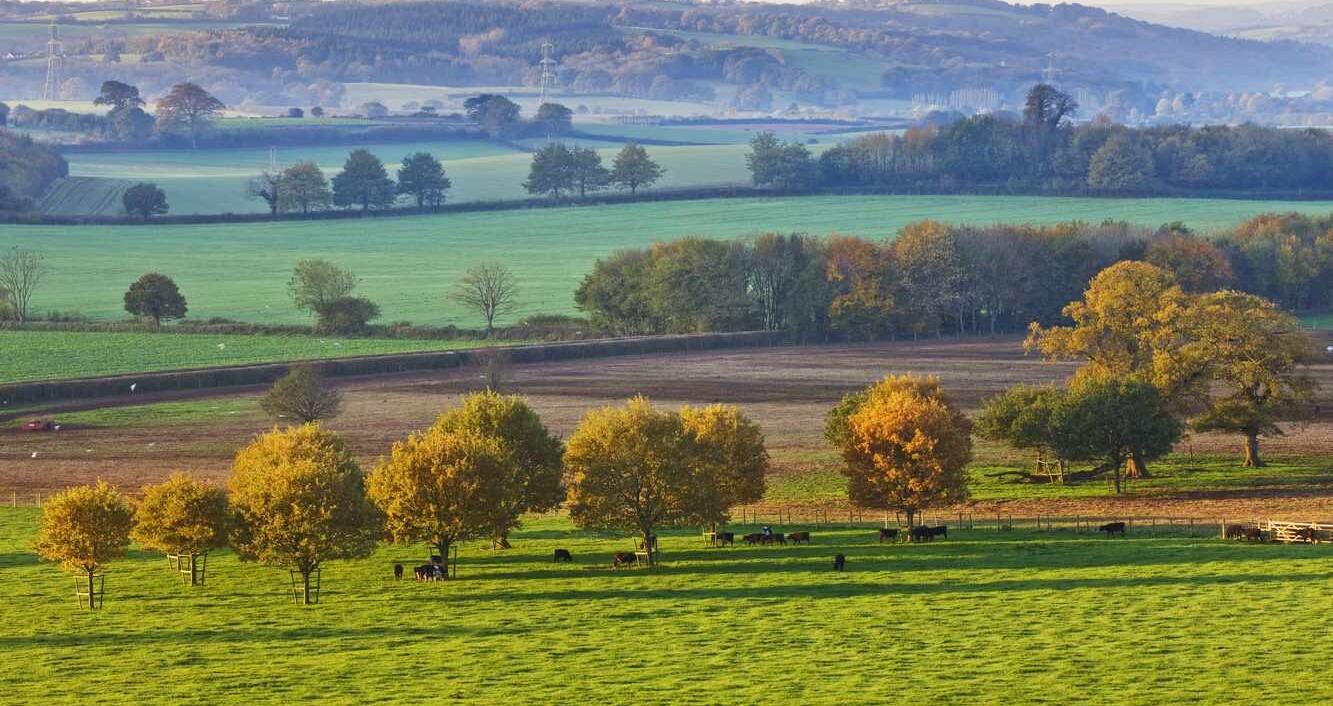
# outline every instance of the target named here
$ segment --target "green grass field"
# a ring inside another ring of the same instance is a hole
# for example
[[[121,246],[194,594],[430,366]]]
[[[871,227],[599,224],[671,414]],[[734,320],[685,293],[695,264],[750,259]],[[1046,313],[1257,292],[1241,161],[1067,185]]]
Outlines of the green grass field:
[[[89,179],[67,189],[57,188],[55,193],[82,192],[44,201],[43,210],[54,215],[118,215],[123,211],[118,199],[108,195],[121,193],[127,181],[152,181],[165,190],[172,214],[227,213],[257,213],[266,210],[263,201],[247,198],[247,182],[269,165],[267,149],[205,149],[107,153],[69,153],[71,176]],[[454,186],[447,196],[451,202],[512,200],[529,197],[522,186],[528,175],[532,155],[502,144],[484,141],[453,141],[365,145],[383,160],[392,175],[405,155],[418,151],[429,151],[442,160]],[[744,161],[747,146],[732,144],[711,146],[649,147],[650,153],[668,172],[658,185],[668,187],[745,183],[749,178]],[[282,165],[308,160],[317,162],[330,178],[340,170],[352,146],[291,148],[278,153]],[[604,161],[609,164],[620,147],[598,141]]]
[[[615,250],[693,234],[727,238],[752,236],[766,231],[853,234],[885,239],[909,222],[929,218],[961,223],[1089,221],[1120,219],[1149,226],[1180,220],[1202,230],[1223,228],[1261,212],[1293,210],[1317,213],[1333,211],[1333,203],[1165,199],[1091,199],[1034,197],[884,196],[880,197],[812,197],[687,201],[361,220],[176,226],[117,226],[65,228],[34,226],[0,226],[0,250],[16,245],[43,250],[50,268],[48,280],[32,301],[36,311],[75,310],[99,319],[123,319],[122,296],[128,285],[146,271],[157,270],[174,277],[189,301],[191,318],[221,316],[258,323],[304,322],[306,317],[292,307],[284,287],[293,266],[301,258],[326,257],[348,266],[364,279],[360,291],[382,306],[384,321],[407,320],[420,324],[478,325],[478,318],[464,314],[447,296],[455,280],[472,264],[500,257],[515,272],[520,288],[518,311],[506,323],[536,312],[572,313],[574,289],[596,260]]]
[[[152,333],[0,331],[0,383],[31,380],[137,373],[185,368],[210,367],[432,350],[447,350],[485,345],[481,340],[451,340],[346,339],[310,337]]]
[[[877,544],[873,528],[811,527],[815,544],[799,547],[704,549],[692,531],[662,534],[663,564],[655,569],[610,570],[610,554],[632,547],[627,539],[581,532],[559,519],[535,521],[513,535],[515,549],[494,553],[469,542],[460,553],[459,580],[432,584],[392,581],[391,565],[424,563],[426,547],[383,547],[372,559],[330,563],[323,572],[321,605],[301,608],[287,598],[288,572],[238,562],[225,551],[209,557],[206,586],[185,589],[158,554],[136,551],[109,566],[105,609],[95,614],[77,610],[73,577],[31,553],[38,510],[2,508],[0,517],[0,622],[8,627],[0,641],[9,669],[0,670],[0,689],[12,703],[62,703],[96,694],[98,703],[355,703],[444,699],[459,703],[920,703],[1322,703],[1333,699],[1333,682],[1315,676],[1333,657],[1333,645],[1314,637],[1332,630],[1331,546],[1249,545],[1181,534],[1134,532],[1125,540],[1064,532],[952,531],[949,540],[917,545]],[[570,549],[576,563],[553,565],[549,558],[554,547]],[[835,552],[848,556],[845,574],[829,570]]]

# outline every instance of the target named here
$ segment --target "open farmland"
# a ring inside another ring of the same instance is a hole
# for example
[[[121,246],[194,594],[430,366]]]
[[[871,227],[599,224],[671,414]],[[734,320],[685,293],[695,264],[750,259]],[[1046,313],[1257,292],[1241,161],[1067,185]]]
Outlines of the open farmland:
[[[567,438],[587,410],[643,393],[663,407],[720,402],[740,405],[762,428],[775,464],[766,499],[775,503],[845,502],[845,480],[838,472],[839,457],[823,440],[823,416],[844,395],[889,374],[935,375],[965,411],[974,415],[986,398],[1018,383],[1061,382],[1076,366],[1043,362],[1023,354],[1020,339],[1005,338],[826,346],[799,346],[515,365],[507,388],[526,396],[552,430]],[[1333,418],[1326,412],[1310,424],[1288,428],[1289,434],[1262,442],[1271,467],[1252,471],[1239,469],[1239,437],[1213,434],[1194,435],[1177,447],[1177,454],[1155,465],[1153,477],[1130,483],[1127,495],[1116,497],[1104,481],[1062,487],[1006,482],[991,475],[999,470],[1031,467],[1031,455],[980,443],[971,470],[974,501],[967,509],[984,516],[998,509],[1017,515],[1090,513],[1227,517],[1267,516],[1276,503],[1305,517],[1333,517]],[[25,494],[103,478],[134,488],[183,467],[217,480],[226,477],[236,449],[273,424],[256,407],[257,390],[230,392],[142,394],[58,407],[41,417],[58,419],[69,428],[53,434],[15,434],[12,427],[37,413],[15,416],[0,433],[0,498],[13,491]],[[339,380],[346,408],[331,424],[362,463],[371,465],[408,431],[428,427],[437,415],[480,384],[472,371],[456,370]],[[1333,406],[1333,359],[1314,367],[1325,409]]]
[[[1327,568],[1333,548],[1320,546],[1252,546],[1168,532],[1111,540],[1085,534],[975,531],[952,532],[948,541],[914,545],[877,544],[872,528],[813,528],[815,543],[809,547],[702,549],[694,532],[663,534],[663,567],[613,572],[609,556],[630,542],[575,530],[564,520],[537,520],[512,535],[516,548],[500,554],[468,545],[460,552],[459,579],[443,583],[393,582],[391,564],[418,565],[428,552],[420,547],[383,547],[371,559],[331,563],[323,573],[321,605],[304,611],[286,599],[287,573],[240,562],[226,551],[209,558],[207,586],[189,590],[170,574],[160,554],[138,551],[110,566],[106,610],[92,616],[75,611],[70,576],[31,554],[37,510],[0,508],[0,620],[11,627],[0,641],[14,669],[0,675],[7,697],[19,702],[66,701],[94,692],[102,704],[181,703],[246,704],[261,700],[352,702],[447,699],[455,703],[527,702],[536,693],[545,704],[581,702],[659,704],[730,702],[740,694],[757,703],[835,704],[891,701],[906,693],[933,703],[998,702],[1066,705],[1110,692],[1129,703],[1320,703],[1333,699],[1330,681],[1310,678],[1310,667],[1333,659],[1328,641],[1309,639],[1333,628],[1326,606],[1333,596]],[[1256,660],[1275,644],[1301,644],[1301,660]],[[576,563],[551,565],[553,548],[569,548]],[[834,552],[848,555],[847,573],[828,570]]]
[[[205,149],[67,154],[72,177],[92,178],[80,186],[98,195],[122,186],[126,179],[152,181],[165,190],[172,214],[260,213],[267,211],[264,202],[246,197],[247,182],[270,164],[267,149]],[[528,176],[531,155],[495,141],[446,141],[363,145],[383,160],[392,175],[405,155],[419,151],[430,152],[442,161],[453,184],[447,199],[452,202],[515,200],[529,197],[522,185]],[[650,147],[652,155],[667,171],[659,187],[683,187],[748,183],[749,175],[744,163],[745,145]],[[284,166],[301,161],[316,161],[330,178],[340,170],[349,152],[357,146],[324,146],[283,149],[279,153],[279,163]],[[43,202],[43,211],[55,215],[120,215],[122,206],[93,197]],[[600,147],[604,162],[609,164],[620,147],[613,143],[589,141],[588,145]]]
[[[280,361],[291,361],[475,347],[485,342],[465,339],[447,340],[351,339],[333,337],[217,334],[3,331],[0,335],[0,383],[32,380],[98,376],[190,368],[227,366]]]
[[[952,196],[870,196],[702,200],[359,220],[165,226],[88,226],[82,227],[0,226],[0,249],[18,245],[43,250],[52,271],[32,302],[36,311],[74,310],[98,319],[122,319],[122,296],[127,285],[148,270],[172,275],[189,301],[193,319],[220,316],[257,323],[303,322],[306,318],[292,307],[284,286],[296,261],[315,256],[336,260],[364,278],[359,290],[383,307],[383,321],[476,326],[478,318],[464,314],[446,295],[455,280],[473,263],[500,257],[515,273],[521,290],[515,318],[538,312],[572,313],[572,293],[596,260],[616,250],[694,234],[718,237],[745,237],[769,231],[849,234],[887,238],[908,222],[930,218],[959,223],[1094,221],[1113,219],[1151,226],[1178,220],[1203,231],[1222,228],[1259,213],[1278,211],[1333,212],[1333,203],[1170,199],[1106,199]]]
[[[226,550],[209,557],[207,586],[185,590],[157,554],[137,549],[109,566],[106,609],[94,620],[75,610],[71,576],[31,554],[37,510],[0,509],[0,621],[13,627],[0,643],[21,671],[0,673],[6,695],[21,702],[97,692],[102,703],[249,702],[259,693],[297,700],[417,699],[443,693],[461,703],[492,703],[540,692],[544,702],[565,704],[598,693],[611,703],[715,703],[743,694],[757,703],[887,702],[908,691],[929,702],[972,702],[981,693],[1000,702],[1068,704],[1112,691],[1128,702],[1315,703],[1333,699],[1327,680],[1308,680],[1309,666],[1333,660],[1333,648],[1308,637],[1333,628],[1324,606],[1333,598],[1328,568],[1333,545],[1280,546],[1222,542],[1213,526],[1142,527],[1120,540],[1069,531],[950,529],[948,540],[917,544],[877,544],[873,525],[778,523],[778,531],[812,531],[811,546],[703,548],[694,529],[662,532],[663,565],[650,570],[610,570],[610,555],[633,547],[623,536],[576,530],[561,514],[532,519],[512,536],[514,549],[496,553],[470,541],[460,548],[458,580],[439,584],[392,581],[391,566],[421,564],[430,552],[422,546],[383,546],[369,559],[326,564],[318,608],[291,606],[287,572],[240,563]],[[888,373],[937,374],[965,409],[1012,383],[1060,380],[1073,368],[1025,358],[1016,339],[745,350],[517,366],[511,383],[565,437],[587,409],[644,392],[661,406],[718,401],[740,404],[762,426],[777,467],[769,482],[770,500],[797,503],[833,498],[838,458],[821,441],[821,415],[843,394]],[[997,483],[986,475],[995,465],[1028,463],[1010,452],[982,447],[972,473],[978,518],[998,509],[1022,517],[1032,513],[1145,514],[1206,517],[1325,516],[1333,510],[1328,458],[1306,456],[1328,445],[1328,418],[1269,445],[1273,469],[1239,470],[1231,438],[1200,437],[1154,467],[1155,476],[1117,499],[1100,483],[1045,489]],[[237,448],[270,425],[247,392],[58,415],[68,428],[48,435],[0,430],[0,487],[18,497],[102,476],[130,491],[182,467],[221,481]],[[347,410],[332,423],[366,468],[410,430],[423,427],[477,383],[460,370],[340,382]],[[1303,644],[1303,660],[1256,661],[1273,642]],[[555,548],[572,551],[574,564],[551,564]],[[829,570],[835,552],[848,557],[845,574]],[[1315,374],[1333,384],[1333,365],[1320,365]]]

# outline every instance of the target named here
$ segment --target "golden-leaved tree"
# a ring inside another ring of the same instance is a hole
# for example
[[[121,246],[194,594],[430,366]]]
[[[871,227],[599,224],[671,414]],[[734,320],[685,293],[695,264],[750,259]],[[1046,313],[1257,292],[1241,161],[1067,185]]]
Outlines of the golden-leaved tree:
[[[671,412],[654,409],[647,399],[638,396],[622,407],[607,407],[588,412],[567,444],[563,462],[569,479],[569,506],[571,518],[581,527],[595,529],[617,529],[635,532],[646,545],[657,528],[684,523],[714,523],[725,521],[728,508],[735,503],[752,501],[761,495],[769,460],[758,428],[736,408],[720,406]]]
[[[849,500],[861,507],[904,512],[910,527],[921,510],[957,502],[967,497],[966,467],[972,458],[971,423],[952,403],[934,377],[920,378],[906,375],[887,377],[863,393],[854,393],[831,412],[826,437],[839,442],[849,483]]]
[[[530,512],[544,512],[557,507],[564,499],[562,458],[563,448],[561,441],[544,426],[539,416],[523,398],[513,395],[501,395],[491,390],[467,395],[460,407],[447,411],[439,417],[432,430],[447,433],[472,433],[497,442],[502,458],[499,467],[498,489],[489,507],[494,546],[508,548],[508,533],[518,526],[521,515]]]
[[[703,524],[715,526],[728,520],[730,507],[760,501],[764,495],[766,474],[771,464],[764,437],[759,427],[738,408],[730,405],[716,404],[701,408],[682,407],[679,413],[684,429],[694,443],[697,455],[693,463],[695,479],[692,485],[697,494],[690,504],[696,519]]]
[[[1314,343],[1295,318],[1262,297],[1233,291],[1223,291],[1200,297],[1196,305],[1199,335],[1211,352],[1213,375],[1219,393],[1210,399],[1206,411],[1191,422],[1198,431],[1223,431],[1244,436],[1244,467],[1263,466],[1259,453],[1259,437],[1280,435],[1284,432],[1277,423],[1302,419],[1311,412],[1315,382],[1305,371],[1314,351]]]
[[[133,521],[133,513],[124,495],[100,479],[95,485],[74,487],[51,496],[44,505],[35,549],[42,558],[59,562],[68,569],[86,574],[89,608],[96,608],[100,602],[93,600],[94,576],[111,560],[125,556],[130,540],[129,535]]]
[[[447,558],[450,547],[460,541],[490,536],[494,530],[495,510],[506,490],[503,484],[504,453],[498,441],[472,432],[452,432],[436,427],[395,443],[390,456],[373,469],[369,479],[369,495],[386,516],[386,529],[390,538],[399,543],[425,543]]]
[[[230,517],[230,508],[224,490],[179,471],[162,483],[143,488],[142,497],[135,508],[133,538],[145,547],[188,558],[190,570],[190,586],[197,585],[199,576],[195,570],[197,556],[227,545]]]
[[[366,496],[364,476],[340,437],[313,423],[264,433],[237,454],[228,486],[236,524],[233,530],[233,546],[242,558],[299,572],[303,582],[303,603],[312,604],[311,577],[326,561],[369,556],[381,532],[381,516]]]
[[[1032,323],[1025,347],[1051,360],[1084,360],[1074,377],[1074,386],[1090,380],[1124,379],[1141,381],[1155,386],[1169,405],[1180,410],[1205,397],[1212,365],[1210,348],[1200,338],[1193,297],[1176,284],[1173,274],[1145,262],[1122,261],[1105,269],[1093,278],[1082,300],[1072,302],[1063,309],[1074,325],[1045,328]],[[1146,459],[1133,457],[1126,471],[1132,477],[1146,475]]]

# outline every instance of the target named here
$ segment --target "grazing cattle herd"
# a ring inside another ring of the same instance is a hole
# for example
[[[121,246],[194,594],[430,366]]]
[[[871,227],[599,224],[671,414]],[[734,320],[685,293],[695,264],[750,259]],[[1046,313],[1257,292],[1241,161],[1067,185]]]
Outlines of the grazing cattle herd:
[[[1333,539],[1333,532],[1327,532],[1317,527],[1287,526],[1281,536],[1254,525],[1223,523],[1222,534],[1224,538],[1260,542],[1274,540],[1301,542],[1318,542]],[[908,528],[905,532],[893,526],[877,529],[879,543],[905,541],[913,543],[933,541],[937,538],[948,539],[948,525],[928,526],[922,525]],[[786,533],[776,532],[765,526],[762,531],[742,535],[741,539],[748,546],[788,545],[811,544],[813,539],[809,530]],[[448,578],[448,571],[438,556],[433,556],[431,563],[415,567],[414,574],[418,581],[440,581]],[[613,556],[612,568],[649,565],[641,546],[639,551],[616,552]],[[707,546],[720,547],[734,546],[736,534],[732,532],[713,532],[705,534]],[[1100,525],[1096,530],[1109,537],[1126,535],[1127,522],[1115,521]],[[551,556],[554,563],[572,563],[574,558],[568,549],[556,548]],[[846,556],[840,553],[835,555],[833,566],[835,571],[845,571],[847,562]],[[394,579],[401,580],[404,574],[403,564],[394,564]],[[651,540],[655,549],[656,536]]]

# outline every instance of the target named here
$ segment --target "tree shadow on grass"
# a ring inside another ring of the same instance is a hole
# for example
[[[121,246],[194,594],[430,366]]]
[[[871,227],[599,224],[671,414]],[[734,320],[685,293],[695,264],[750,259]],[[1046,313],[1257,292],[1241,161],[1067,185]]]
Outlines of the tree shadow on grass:
[[[1331,574],[1291,574],[1280,576],[1238,575],[1174,576],[1033,579],[974,582],[960,581],[923,582],[895,581],[874,582],[855,578],[853,572],[839,574],[836,581],[804,584],[686,588],[653,586],[639,588],[615,587],[526,592],[518,594],[456,595],[446,597],[450,604],[466,604],[511,603],[515,601],[575,601],[598,600],[633,601],[651,600],[672,601],[720,601],[852,598],[871,596],[899,597],[994,594],[1021,592],[1092,590],[1109,595],[1118,590],[1138,588],[1242,586],[1255,587],[1294,582],[1327,582]],[[807,567],[802,573],[816,573]]]
[[[832,563],[835,554],[844,554],[852,567],[874,566],[879,570],[907,573],[928,571],[1069,570],[1197,565],[1201,558],[1211,561],[1284,562],[1294,558],[1327,558],[1331,553],[1324,548],[1212,543],[1187,538],[1173,539],[1111,540],[1085,537],[1035,541],[1007,540],[940,541],[923,544],[884,544],[866,543],[672,551],[664,547],[662,564],[649,571],[671,575],[708,575],[807,572]],[[612,551],[576,555],[576,564],[550,564],[549,554],[513,553],[497,559],[470,559],[460,562],[460,575],[470,580],[495,581],[584,577],[600,569],[610,577],[634,577],[644,569],[611,570]]]
[[[155,630],[137,633],[82,631],[40,634],[28,636],[0,636],[0,650],[45,648],[104,647],[122,648],[177,644],[197,648],[201,643],[216,644],[252,644],[256,643],[322,640],[383,640],[411,638],[424,639],[466,636],[485,636],[514,631],[508,628],[459,626],[455,624],[442,623],[437,625],[424,625],[407,628],[389,625],[360,627],[297,626],[288,628],[256,627],[225,629],[173,630]]]

